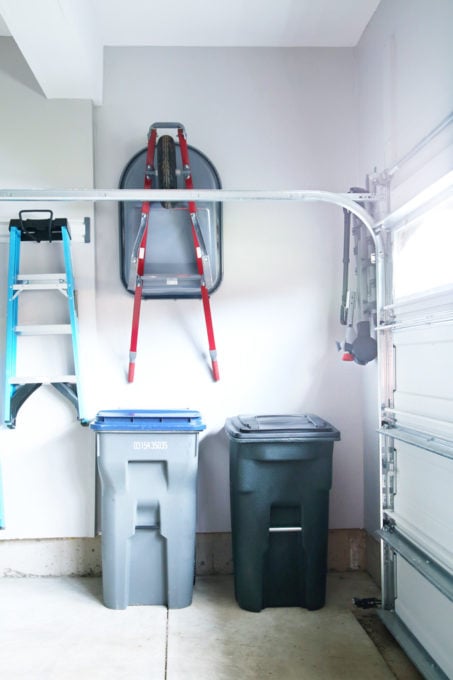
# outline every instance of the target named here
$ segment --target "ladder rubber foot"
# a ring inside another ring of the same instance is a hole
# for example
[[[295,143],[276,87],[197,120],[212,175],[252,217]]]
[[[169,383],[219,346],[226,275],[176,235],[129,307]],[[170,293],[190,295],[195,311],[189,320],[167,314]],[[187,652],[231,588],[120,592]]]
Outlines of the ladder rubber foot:
[[[128,382],[131,383],[134,381],[135,369],[135,363],[130,363],[129,365],[128,378]]]
[[[219,372],[218,363],[215,359],[213,362],[212,360],[212,367],[213,377],[214,381],[219,381],[220,377]]]

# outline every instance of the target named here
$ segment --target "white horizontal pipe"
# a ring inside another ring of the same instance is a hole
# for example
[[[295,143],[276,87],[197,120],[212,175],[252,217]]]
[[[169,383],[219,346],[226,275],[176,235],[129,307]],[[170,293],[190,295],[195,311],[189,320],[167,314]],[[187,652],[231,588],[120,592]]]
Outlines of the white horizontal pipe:
[[[147,201],[153,202],[168,201],[203,201],[212,202],[265,200],[269,201],[290,200],[301,201],[305,200],[334,202],[338,199],[344,200],[349,204],[354,205],[358,202],[374,202],[378,199],[374,194],[366,193],[335,193],[319,190],[295,190],[202,189],[65,189],[0,189],[0,201],[44,201]]]
[[[203,189],[177,189],[173,190],[147,189],[78,190],[18,189],[1,189],[0,194],[0,201],[129,201],[152,202],[172,201],[219,202],[242,201],[294,201],[325,202],[339,206],[348,210],[362,221],[374,239],[374,220],[366,210],[356,203],[360,201],[374,201],[374,197],[368,194],[340,194],[318,190],[247,190]]]

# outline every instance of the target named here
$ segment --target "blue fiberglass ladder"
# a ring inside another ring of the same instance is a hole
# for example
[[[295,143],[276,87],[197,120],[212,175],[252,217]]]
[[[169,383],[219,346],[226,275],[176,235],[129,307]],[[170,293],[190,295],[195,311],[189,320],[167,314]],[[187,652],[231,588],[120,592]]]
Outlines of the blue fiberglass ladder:
[[[89,422],[84,418],[79,376],[78,321],[74,293],[74,283],[71,260],[69,227],[65,218],[53,218],[52,211],[23,210],[19,212],[19,218],[10,221],[10,235],[7,316],[6,320],[5,385],[4,411],[3,422],[8,428],[14,428],[18,411],[28,397],[44,384],[50,384],[71,402],[78,412],[78,417],[82,424]],[[20,377],[16,375],[16,363],[18,344],[18,336],[44,336],[70,334],[72,342],[73,366],[73,375],[45,376],[41,375]],[[69,317],[69,323],[59,324],[19,324],[19,300],[23,294],[38,291],[57,290],[67,298]],[[45,242],[62,241],[65,273],[33,274],[23,274],[19,273],[21,243],[24,241]],[[49,214],[47,219],[23,219],[23,213],[42,212]]]

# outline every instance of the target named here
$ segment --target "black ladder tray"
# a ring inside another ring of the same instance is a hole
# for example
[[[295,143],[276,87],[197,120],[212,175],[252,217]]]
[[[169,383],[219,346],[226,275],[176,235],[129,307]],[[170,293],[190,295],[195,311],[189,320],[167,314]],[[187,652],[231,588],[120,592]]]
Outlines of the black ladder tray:
[[[170,208],[163,208],[160,202],[151,203],[142,294],[143,298],[200,298],[200,278],[197,270],[190,215],[187,202],[176,203]],[[209,293],[215,291],[222,279],[222,204],[218,202],[197,202],[197,215],[206,255],[204,266],[206,285]],[[119,209],[121,265],[121,277],[126,290],[134,294],[136,271],[131,259],[140,223],[142,202],[120,202]],[[203,153],[189,145],[189,155],[194,189],[221,189],[221,183],[215,167]],[[144,187],[146,152],[145,147],[131,159],[124,169],[119,186],[123,189],[139,189]],[[176,144],[177,189],[185,189],[179,144]],[[157,181],[153,176],[152,188],[158,188]]]

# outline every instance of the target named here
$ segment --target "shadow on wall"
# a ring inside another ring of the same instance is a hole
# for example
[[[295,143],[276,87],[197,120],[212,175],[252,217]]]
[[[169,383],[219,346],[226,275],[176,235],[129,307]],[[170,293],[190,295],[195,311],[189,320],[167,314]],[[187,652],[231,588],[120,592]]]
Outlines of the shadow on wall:
[[[226,432],[222,429],[217,433],[208,435],[200,441],[199,450],[198,485],[197,526],[197,532],[227,532],[231,530],[230,513],[229,474],[229,444]]]
[[[7,37],[0,37],[0,70],[14,80],[19,82],[32,91],[43,96],[43,92],[38,82],[29,67],[21,52],[17,48],[13,38]]]

